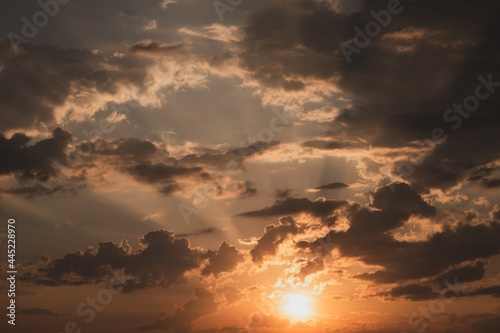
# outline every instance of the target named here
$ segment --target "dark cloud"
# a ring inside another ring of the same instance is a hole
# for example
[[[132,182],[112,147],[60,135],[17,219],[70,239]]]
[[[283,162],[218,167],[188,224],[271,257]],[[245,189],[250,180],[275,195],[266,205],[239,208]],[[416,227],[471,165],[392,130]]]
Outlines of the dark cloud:
[[[208,251],[207,258],[208,256],[208,262],[206,266],[202,269],[201,274],[205,276],[212,274],[216,277],[221,273],[225,272],[229,272],[235,269],[238,264],[243,261],[244,257],[238,250],[237,248],[224,241],[220,246],[217,251]]]
[[[500,224],[494,223],[490,225],[460,225],[454,230],[448,228],[443,231],[430,236],[428,240],[414,243],[398,242],[392,239],[385,239],[378,248],[367,246],[373,252],[365,257],[364,261],[371,264],[379,264],[385,267],[385,270],[380,270],[374,273],[360,274],[359,278],[385,283],[395,282],[399,280],[424,278],[437,275],[451,266],[476,259],[485,259],[500,253],[500,247],[497,242],[500,238]],[[359,251],[355,250],[351,255]],[[464,274],[464,270],[458,272]],[[341,252],[343,247],[340,245]]]
[[[394,298],[404,298],[413,301],[418,301],[427,300],[435,298],[438,294],[433,291],[432,287],[428,286],[421,285],[415,284],[400,286],[392,289],[389,293],[390,296]]]
[[[31,138],[24,134],[18,133],[14,134],[9,140],[4,135],[0,134],[0,155],[5,156],[0,163],[0,174],[15,174],[18,179],[23,180],[33,180],[46,181],[57,174],[55,163],[65,164],[66,154],[65,149],[72,138],[72,135],[60,128],[57,128],[52,131],[52,137],[42,140],[30,145]]]
[[[281,200],[289,198],[291,195],[292,190],[290,189],[276,189],[274,193],[275,198],[279,200]]]
[[[486,263],[483,261],[477,261],[475,264],[453,269],[442,274],[434,278],[434,282],[442,283],[445,281],[453,281],[456,279],[461,282],[469,282],[481,280],[485,276],[486,272]]]
[[[80,91],[90,90],[94,89],[102,93],[116,94],[123,85],[130,85],[141,86],[146,74],[145,62],[127,57],[105,57],[87,50],[64,50],[49,46],[21,46],[22,50],[17,54],[11,49],[8,41],[2,41],[0,45],[0,54],[2,54],[2,71],[0,77],[0,107],[3,111],[0,115],[0,130],[41,128],[45,126],[50,128],[54,126],[56,121],[53,111],[54,107],[62,105],[68,97],[73,94],[72,87],[77,86]]]
[[[91,248],[85,251],[68,254],[63,259],[46,260],[42,263],[37,273],[24,275],[24,279],[43,285],[74,285],[98,283],[103,282],[111,275],[113,270],[123,270],[132,277],[128,282],[124,291],[131,291],[135,289],[156,286],[168,287],[172,284],[184,282],[184,273],[199,268],[205,254],[203,251],[191,248],[187,240],[175,238],[173,232],[164,230],[150,232],[140,239],[140,248],[134,251],[126,240],[118,244],[111,242],[101,242],[96,252]]]
[[[166,196],[170,195],[176,192],[181,190],[181,188],[178,184],[174,183],[172,183],[170,184],[164,185],[162,186],[158,189],[159,193],[160,193]]]
[[[327,140],[314,140],[312,141],[305,142],[304,141],[303,146],[309,148],[313,148],[327,150],[333,150],[347,148],[353,147],[353,144],[348,142],[339,141]]]
[[[273,205],[259,210],[242,213],[237,216],[244,217],[260,217],[283,216],[301,213],[308,213],[317,217],[325,217],[332,213],[332,212],[346,204],[346,201],[326,200],[319,199],[315,201],[312,201],[306,198],[288,198],[276,201]]]
[[[500,253],[500,224],[496,222],[485,224],[473,225],[460,223],[455,228],[445,227],[443,231],[431,235],[427,240],[411,242],[397,241],[390,235],[389,231],[402,226],[410,216],[410,211],[414,210],[415,205],[401,204],[401,209],[405,208],[409,211],[402,211],[392,207],[392,202],[388,200],[389,204],[385,205],[383,209],[373,210],[353,203],[340,209],[336,214],[341,214],[349,220],[350,226],[347,231],[330,231],[327,235],[312,242],[298,242],[296,247],[319,253],[325,253],[325,244],[335,244],[342,256],[357,258],[367,264],[377,266],[382,266],[382,269],[372,273],[358,274],[357,278],[383,283],[391,283],[406,280],[440,277],[450,277],[454,278],[460,275],[465,281],[479,280],[484,274],[484,262],[480,261],[473,265],[456,268],[455,266],[479,259],[485,259]],[[412,203],[420,203],[411,194]]]
[[[178,165],[172,165],[161,163],[142,162],[134,165],[125,167],[125,171],[133,176],[140,181],[149,184],[157,186],[159,192],[165,195],[169,195],[177,191],[181,190],[180,186],[175,182],[175,179],[179,178],[192,176],[200,173],[203,169],[200,167],[189,167]]]
[[[325,267],[323,258],[315,258],[314,260],[310,260],[306,261],[306,264],[302,266],[296,276],[303,280],[304,279],[308,276],[315,273],[322,271]]]
[[[95,153],[102,155],[117,155],[124,159],[131,159],[136,161],[140,161],[145,160],[152,158],[154,154],[159,150],[153,143],[149,141],[136,138],[124,138],[112,141],[99,140],[95,147]]]
[[[218,250],[214,251],[191,247],[189,241],[184,238],[176,237],[172,231],[162,230],[149,232],[139,239],[140,249],[134,250],[125,239],[121,243],[101,242],[97,250],[89,249],[68,254],[61,259],[52,259],[45,257],[39,264],[38,271],[24,274],[23,279],[37,284],[53,286],[68,285],[96,284],[107,281],[114,271],[119,270],[129,276],[125,285],[124,292],[130,292],[136,289],[158,286],[163,287],[185,282],[185,274],[190,271],[203,268],[201,274],[207,276],[211,274],[217,276],[224,272],[232,271],[243,258],[242,254],[233,246],[226,242],[222,243]]]
[[[208,228],[207,228],[196,231],[189,233],[184,233],[176,235],[176,237],[180,238],[184,238],[192,236],[207,235],[216,233],[222,231],[222,228],[210,227]]]
[[[386,209],[390,208],[397,209],[414,214],[430,217],[436,215],[436,208],[431,206],[423,200],[421,196],[412,189],[408,184],[402,183],[398,183],[385,186],[378,189],[373,193],[371,195],[372,204],[375,208],[382,209]]]
[[[179,43],[175,44],[166,44],[153,41],[149,40],[145,40],[131,46],[130,50],[134,53],[138,53],[146,55],[162,55],[171,54],[182,50],[182,44]]]
[[[334,79],[338,88],[352,98],[352,104],[340,112],[332,127],[340,130],[332,131],[331,138],[306,142],[304,146],[325,149],[349,148],[349,142],[365,142],[371,146],[394,147],[412,146],[418,140],[431,140],[432,130],[442,127],[449,140],[440,144],[430,156],[407,175],[396,166],[393,171],[424,188],[449,188],[466,179],[472,168],[484,165],[499,158],[497,129],[499,117],[495,111],[500,99],[498,91],[491,95],[472,116],[462,119],[460,128],[455,131],[450,127],[457,123],[443,120],[443,113],[455,103],[462,103],[467,96],[473,95],[478,84],[478,76],[487,77],[491,72],[495,82],[500,81],[500,63],[497,56],[500,50],[497,42],[500,29],[496,15],[500,10],[500,3],[489,0],[481,0],[476,6],[451,0],[441,1],[438,7],[431,0],[403,4],[404,9],[401,14],[393,15],[390,24],[382,28],[380,36],[372,38],[369,45],[353,56],[350,64],[343,55],[339,44],[351,41],[355,36],[354,27],[362,29],[373,18],[369,11],[387,9],[387,0],[359,1],[359,10],[336,12],[315,1],[290,2],[274,1],[267,8],[252,14],[245,29],[242,44],[244,51],[240,56],[243,67],[264,86],[282,90],[304,89],[303,85],[293,83],[313,78],[324,81],[326,86]]]
[[[233,148],[226,151],[210,149],[210,150],[203,149],[200,154],[190,154],[185,156],[179,160],[180,163],[187,164],[214,166],[221,168],[225,171],[232,172],[242,169],[244,160],[251,157],[262,153],[279,145],[279,142],[274,141],[268,142],[259,141],[239,148]]]
[[[273,224],[266,226],[264,235],[260,238],[255,246],[250,252],[253,262],[262,262],[266,256],[271,256],[275,255],[277,250],[278,246],[286,240],[288,236],[298,234],[299,229],[294,220],[290,217],[281,217],[277,225]]]
[[[175,313],[171,314],[152,324],[143,326],[139,328],[139,331],[166,331],[174,333],[187,333],[193,331],[192,322],[197,319],[217,311],[218,304],[210,291],[204,288],[197,288],[194,292],[194,298],[186,303],[178,310]]]
[[[496,286],[482,287],[478,288],[473,291],[464,293],[464,296],[482,296],[480,295],[487,296],[493,296],[497,298],[500,298],[500,285],[494,285]]]
[[[315,188],[315,190],[333,190],[347,188],[350,186],[346,184],[339,182],[334,182],[324,185],[320,186]]]
[[[192,175],[201,172],[203,168],[196,167],[192,168],[181,166],[174,166],[161,163],[155,164],[147,162],[145,163],[137,164],[133,166],[128,168],[127,171],[138,179],[145,182],[154,184],[165,181],[171,181],[174,177]]]
[[[500,187],[500,179],[485,179],[482,183],[482,185],[486,188],[490,189],[492,188],[496,188]]]

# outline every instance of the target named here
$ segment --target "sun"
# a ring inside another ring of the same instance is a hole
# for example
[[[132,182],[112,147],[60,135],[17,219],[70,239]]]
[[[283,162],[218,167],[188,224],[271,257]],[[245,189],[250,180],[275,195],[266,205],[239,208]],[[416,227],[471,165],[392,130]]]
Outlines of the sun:
[[[305,321],[309,319],[313,315],[312,300],[309,296],[302,294],[294,293],[284,294],[283,300],[284,299],[283,303],[281,307],[281,311],[292,321]]]

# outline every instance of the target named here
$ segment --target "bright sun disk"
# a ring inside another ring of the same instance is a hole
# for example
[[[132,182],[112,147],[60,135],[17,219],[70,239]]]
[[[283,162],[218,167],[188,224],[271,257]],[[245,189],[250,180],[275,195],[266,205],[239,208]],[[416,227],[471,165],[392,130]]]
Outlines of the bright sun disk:
[[[313,313],[312,306],[312,302],[311,298],[305,295],[295,293],[291,293],[284,295],[284,301],[281,310],[290,320],[295,321],[304,321],[311,317]]]

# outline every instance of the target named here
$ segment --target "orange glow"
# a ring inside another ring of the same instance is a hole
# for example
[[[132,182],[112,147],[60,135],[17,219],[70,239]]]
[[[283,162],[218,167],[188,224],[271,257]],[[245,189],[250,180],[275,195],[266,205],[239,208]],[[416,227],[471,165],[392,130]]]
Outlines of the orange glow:
[[[298,321],[306,321],[311,318],[313,314],[312,299],[308,296],[303,294],[293,293],[285,294],[283,303],[281,307],[281,311],[293,322]]]

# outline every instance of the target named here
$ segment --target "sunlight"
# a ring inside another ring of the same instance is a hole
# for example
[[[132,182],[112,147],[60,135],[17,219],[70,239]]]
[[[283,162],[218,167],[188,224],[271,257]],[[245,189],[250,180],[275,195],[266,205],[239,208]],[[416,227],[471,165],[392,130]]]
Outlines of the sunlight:
[[[284,301],[281,310],[291,321],[305,321],[311,317],[313,313],[312,304],[311,298],[305,295],[301,294],[292,293],[284,295]]]

